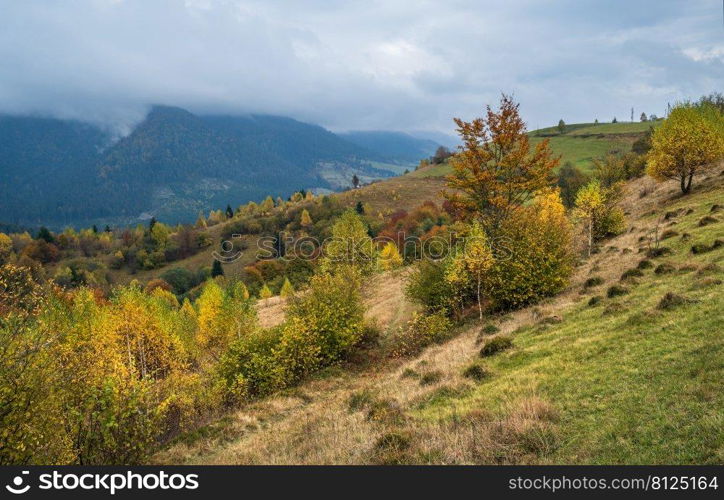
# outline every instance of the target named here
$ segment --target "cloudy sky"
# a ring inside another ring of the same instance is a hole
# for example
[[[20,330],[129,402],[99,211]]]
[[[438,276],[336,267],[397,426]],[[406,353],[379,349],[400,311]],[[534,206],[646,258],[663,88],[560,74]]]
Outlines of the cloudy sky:
[[[570,122],[629,118],[632,105],[639,112],[663,114],[666,103],[724,89],[724,35],[721,0],[605,0],[437,1],[415,0],[257,0],[0,0],[0,112],[41,114],[85,119],[121,127],[141,119],[151,103],[178,105],[199,113],[274,113],[318,123],[334,130],[375,129],[453,131],[452,117],[473,118],[502,91],[515,94],[530,128],[554,124],[560,118]]]

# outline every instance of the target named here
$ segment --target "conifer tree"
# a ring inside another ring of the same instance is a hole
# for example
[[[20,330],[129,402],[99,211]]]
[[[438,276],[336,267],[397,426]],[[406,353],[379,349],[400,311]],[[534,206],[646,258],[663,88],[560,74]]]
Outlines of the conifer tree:
[[[383,270],[390,270],[395,269],[401,266],[403,262],[403,260],[394,242],[390,241],[389,240],[383,248],[379,255],[380,264]]]
[[[293,297],[295,292],[294,288],[289,280],[285,276],[284,282],[281,288],[280,292],[280,296],[286,298]]]
[[[223,276],[224,274],[223,268],[221,262],[217,260],[214,260],[212,266],[211,273],[211,277]]]
[[[259,293],[259,297],[262,299],[267,299],[273,296],[273,293],[266,284],[264,284]]]

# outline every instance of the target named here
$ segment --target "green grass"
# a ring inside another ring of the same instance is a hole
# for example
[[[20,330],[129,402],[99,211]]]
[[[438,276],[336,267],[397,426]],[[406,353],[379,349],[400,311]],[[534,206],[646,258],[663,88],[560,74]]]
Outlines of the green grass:
[[[437,399],[419,409],[414,416],[424,420],[447,420],[480,408],[500,413],[511,400],[538,397],[550,402],[561,415],[555,431],[559,434],[557,449],[543,459],[547,463],[657,464],[662,463],[702,464],[724,462],[724,393],[721,382],[724,378],[724,344],[722,312],[724,308],[724,286],[715,281],[724,279],[721,269],[709,271],[705,277],[691,269],[680,269],[686,264],[699,267],[724,261],[724,247],[698,256],[691,256],[690,247],[695,241],[709,243],[724,233],[724,221],[700,228],[697,223],[721,197],[721,188],[680,199],[667,210],[678,206],[694,208],[694,213],[678,218],[677,231],[692,235],[689,241],[673,238],[664,242],[674,253],[654,261],[671,263],[678,268],[674,274],[656,275],[649,269],[627,296],[604,300],[597,306],[589,308],[587,295],[563,313],[564,322],[549,327],[531,326],[514,333],[515,348],[489,359],[488,366],[495,375],[480,382],[468,394]],[[656,305],[668,291],[692,300],[671,310],[659,310]],[[621,311],[605,315],[602,311],[613,302],[621,305]]]
[[[550,127],[529,132],[531,145],[533,146],[548,138],[553,153],[561,157],[560,166],[568,161],[587,172],[593,167],[593,160],[602,157],[611,152],[625,153],[631,151],[631,146],[637,137],[651,127],[654,123],[648,122],[637,122],[633,123],[600,124],[596,125],[591,123],[571,124],[566,126],[566,130],[563,134],[559,133],[557,127]],[[442,177],[449,174],[451,169],[448,163],[425,168],[408,174],[418,178],[432,177]]]

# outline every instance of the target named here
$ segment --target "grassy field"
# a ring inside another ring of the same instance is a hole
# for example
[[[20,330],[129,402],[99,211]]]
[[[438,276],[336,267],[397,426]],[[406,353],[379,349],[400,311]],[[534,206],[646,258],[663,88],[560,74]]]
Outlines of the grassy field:
[[[551,324],[544,321],[514,330],[514,347],[484,362],[493,375],[462,396],[439,398],[416,411],[416,417],[438,423],[483,407],[494,414],[505,413],[508,400],[540,400],[548,402],[558,416],[549,436],[539,436],[540,453],[536,460],[546,463],[722,463],[724,459],[724,394],[720,389],[724,371],[724,343],[721,313],[724,308],[722,288],[724,247],[694,257],[690,247],[698,242],[709,245],[724,234],[721,221],[700,228],[699,221],[708,216],[711,206],[721,199],[722,191],[717,189],[673,204],[667,210],[694,210],[689,214],[675,219],[678,224],[661,229],[681,233],[662,242],[674,254],[650,260],[654,267],[643,271],[643,276],[621,282],[618,276],[610,276],[605,283],[582,293],[577,303],[558,317],[563,321]],[[663,310],[659,305],[666,293],[675,293],[685,302]],[[606,289],[618,282],[631,292],[617,298],[606,298]],[[602,299],[596,306],[588,306],[589,297],[597,295]],[[656,216],[642,218],[652,225]],[[683,233],[691,235],[685,242],[680,238]],[[656,269],[670,269],[658,275]]]
[[[428,348],[418,357],[402,360],[382,359],[328,369],[301,386],[250,404],[200,430],[181,437],[155,457],[157,463],[216,464],[521,463],[724,463],[723,407],[724,345],[721,314],[724,304],[724,246],[710,247],[716,239],[724,237],[724,211],[712,208],[724,198],[724,176],[716,175],[698,183],[693,194],[682,198],[673,182],[655,185],[645,178],[629,185],[623,204],[629,215],[629,232],[605,243],[597,254],[579,264],[568,290],[546,302],[500,316],[486,317],[483,329],[477,321],[457,328],[448,342]],[[383,345],[414,310],[401,292],[404,273],[380,275],[364,292],[369,317],[380,317]],[[512,339],[512,348],[482,359],[477,352],[489,341],[493,330]],[[663,243],[672,253],[647,259],[648,241],[657,225]],[[622,273],[648,260],[638,277],[621,279]],[[627,294],[609,298],[606,291],[615,284],[625,287]],[[270,312],[270,324],[279,321],[284,309],[276,307]],[[693,255],[691,247],[700,243],[711,250]],[[664,309],[659,305],[668,292],[675,294]],[[595,276],[603,283],[586,287],[585,282]],[[600,297],[595,305],[588,305],[592,297]]]
[[[602,157],[611,152],[625,153],[630,151],[634,141],[654,124],[650,122],[633,122],[635,123],[597,124],[587,123],[567,125],[564,133],[560,134],[557,127],[552,127],[536,130],[530,132],[531,144],[535,145],[542,141],[548,139],[553,152],[561,157],[561,165],[570,162],[586,171],[590,170],[593,165],[593,159]],[[450,167],[446,164],[431,166],[412,172],[411,176],[420,178],[437,177],[442,177],[450,173]]]

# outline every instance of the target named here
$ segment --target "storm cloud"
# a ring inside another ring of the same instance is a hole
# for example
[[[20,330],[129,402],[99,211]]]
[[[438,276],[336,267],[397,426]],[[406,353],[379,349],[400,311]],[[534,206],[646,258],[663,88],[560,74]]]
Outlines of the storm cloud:
[[[266,113],[286,115],[338,130],[357,129],[424,130],[453,131],[452,116],[470,118],[481,113],[484,105],[496,101],[501,91],[515,94],[530,127],[555,124],[560,117],[570,122],[629,118],[630,111],[663,114],[668,103],[721,89],[724,78],[724,34],[720,0],[666,1],[586,1],[582,0],[493,2],[452,0],[443,2],[399,0],[330,2],[326,1],[102,0],[71,0],[63,2],[0,0],[0,113],[37,114],[94,121],[122,130],[140,119],[151,104],[177,105],[198,113]]]

